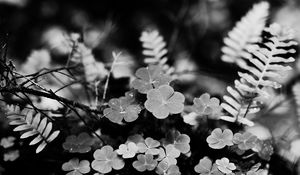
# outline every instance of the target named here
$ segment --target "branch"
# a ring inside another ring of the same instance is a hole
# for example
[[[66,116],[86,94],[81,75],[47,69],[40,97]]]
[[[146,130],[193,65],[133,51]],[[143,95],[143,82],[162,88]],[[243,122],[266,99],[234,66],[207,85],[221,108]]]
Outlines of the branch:
[[[93,109],[92,109],[88,106],[78,102],[70,100],[60,96],[56,95],[52,90],[48,90],[45,92],[29,88],[23,87],[5,87],[0,89],[0,93],[11,93],[13,92],[17,93],[19,92],[33,95],[38,96],[40,96],[55,100],[56,100],[65,104],[67,104],[83,110],[84,111],[96,114],[101,114],[101,111]]]

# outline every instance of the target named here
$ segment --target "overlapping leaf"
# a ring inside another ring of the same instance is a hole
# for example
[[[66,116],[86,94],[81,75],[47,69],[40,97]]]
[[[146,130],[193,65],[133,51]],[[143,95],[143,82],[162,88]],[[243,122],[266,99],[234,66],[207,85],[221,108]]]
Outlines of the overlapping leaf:
[[[252,134],[248,132],[246,132],[242,134],[240,133],[238,133],[234,134],[233,141],[234,144],[237,144],[239,149],[244,150],[248,150],[254,148],[256,144],[257,138],[257,137]]]
[[[225,147],[226,146],[232,146],[233,144],[232,139],[233,141],[233,134],[231,130],[227,129],[226,129],[222,132],[223,131],[219,128],[217,128],[213,130],[210,136],[208,136],[206,140],[210,147],[214,149],[221,149]]]
[[[179,92],[175,92],[173,88],[171,86],[167,85],[163,85],[158,88],[159,89],[154,89],[150,90],[147,94],[147,99],[145,103],[145,108],[153,114],[156,118],[161,119],[167,118],[169,114],[177,114],[182,112],[184,108],[184,104],[185,97]]]
[[[207,93],[203,94],[198,98],[196,98],[192,101],[194,102],[193,107],[193,111],[201,116],[208,116],[209,118],[216,119],[220,116],[222,109],[221,105],[220,107],[220,103],[219,99],[215,98],[216,97],[210,98],[210,95]]]
[[[160,66],[150,65],[150,66],[138,69],[135,74],[137,78],[132,82],[132,86],[133,88],[138,90],[141,93],[146,94],[152,89],[157,88],[162,85],[169,85],[172,79],[167,75],[163,73],[161,68]]]
[[[80,160],[78,158],[74,158],[70,160],[62,165],[62,170],[65,171],[71,171],[65,175],[79,175],[86,174],[90,172],[90,165],[89,161],[85,160],[78,161]]]
[[[132,163],[134,164],[132,164],[135,169],[140,172],[143,172],[147,170],[150,171],[154,170],[157,165],[157,162],[154,158],[153,160],[153,155],[149,154],[144,154],[146,155],[141,154],[137,156],[137,160]]]
[[[129,158],[133,158],[135,156],[139,149],[137,145],[133,142],[129,142],[125,144],[122,144],[120,145],[118,150],[116,150],[116,151],[120,156],[121,154],[124,159]]]
[[[127,94],[126,96],[118,98],[114,98],[110,99],[108,104],[109,106],[109,108],[104,109],[103,114],[104,112],[104,116],[110,120],[110,121],[115,123],[122,124],[123,119],[124,120],[127,122],[131,122],[135,121],[138,117],[139,112],[140,114],[141,108],[138,104],[135,104],[134,99],[130,96]]]
[[[212,163],[212,161],[207,157],[203,157],[205,158],[202,158],[199,162],[194,168],[195,172],[199,173],[201,175],[223,175],[223,173],[222,173],[218,170],[217,165]]]
[[[225,45],[222,49],[223,54],[221,58],[224,62],[235,63],[241,67],[247,67],[245,59],[251,59],[252,57],[249,51],[254,45],[262,40],[261,35],[266,23],[266,19],[268,15],[268,11],[269,5],[267,2],[261,2],[256,4],[255,4],[251,10],[237,23],[233,30],[228,33],[228,38],[227,36],[224,40]]]
[[[123,168],[124,166],[124,161],[118,157],[116,152],[115,152],[111,146],[106,145],[101,148],[96,150],[93,155],[95,160],[94,159],[91,165],[93,169],[103,174],[108,173],[112,171],[112,169],[119,170]]]
[[[160,142],[149,137],[147,138],[146,138],[144,142],[141,142],[137,144],[138,150],[141,153],[149,154],[151,155],[155,155],[159,154],[159,150],[158,147],[160,146]]]
[[[224,156],[224,158],[216,160],[217,168],[222,172],[226,174],[232,173],[232,171],[236,169],[236,165],[235,167],[234,163],[230,163],[228,158],[225,158]]]

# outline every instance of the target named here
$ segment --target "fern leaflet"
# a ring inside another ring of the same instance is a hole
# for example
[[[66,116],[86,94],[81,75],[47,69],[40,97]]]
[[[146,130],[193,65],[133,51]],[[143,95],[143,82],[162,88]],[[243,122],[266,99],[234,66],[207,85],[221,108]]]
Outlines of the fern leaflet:
[[[237,23],[233,30],[228,33],[228,38],[227,36],[224,40],[225,45],[222,49],[223,55],[221,58],[224,62],[232,63],[236,63],[238,66],[243,67],[246,65],[246,61],[243,59],[251,59],[252,57],[251,53],[249,53],[249,49],[251,49],[255,43],[259,43],[262,39],[261,34],[265,26],[266,20],[268,14],[269,4],[266,2],[261,2],[254,5],[252,9]]]
[[[236,90],[232,88],[228,88],[227,90],[232,97],[224,95],[224,100],[226,102],[220,105],[229,113],[234,117],[222,116],[221,119],[226,120],[232,122],[236,121],[245,124],[250,125],[255,124],[249,120],[246,120],[246,115],[259,111],[259,101],[255,101],[255,98],[261,96],[270,96],[264,88],[272,88],[276,89],[281,87],[281,84],[276,81],[276,79],[282,77],[285,72],[291,69],[291,67],[284,64],[289,63],[296,61],[293,57],[285,58],[287,55],[294,52],[294,49],[288,49],[296,43],[292,41],[289,41],[290,37],[285,37],[290,35],[286,33],[281,36],[276,34],[283,32],[273,31],[279,29],[273,25],[266,29],[273,32],[269,33],[274,35],[266,39],[269,40],[260,45],[262,46],[255,45],[249,53],[253,54],[253,58],[249,60],[252,64],[252,67],[245,64],[245,68],[250,72],[246,73],[238,72],[240,79],[235,81],[235,86]],[[284,30],[281,27],[280,30]]]
[[[172,68],[168,65],[165,63],[169,60],[168,59],[166,56],[167,52],[166,45],[162,36],[160,36],[159,32],[156,30],[152,30],[154,31],[143,31],[141,37],[140,36],[140,40],[143,44],[142,45],[144,49],[143,51],[143,55],[147,56],[146,57],[144,60],[145,63],[149,65],[159,65],[169,74],[173,72],[174,70],[174,68]]]
[[[22,139],[37,135],[29,144],[30,145],[34,145],[39,144],[36,150],[36,154],[42,151],[48,143],[52,142],[55,138],[59,135],[60,131],[52,131],[52,123],[47,121],[47,118],[42,118],[40,113],[35,114],[31,111],[25,109],[21,111],[19,107],[11,105],[12,106],[8,106],[7,118],[11,120],[9,124],[12,125],[16,126],[13,131],[18,131],[23,133],[20,137]]]

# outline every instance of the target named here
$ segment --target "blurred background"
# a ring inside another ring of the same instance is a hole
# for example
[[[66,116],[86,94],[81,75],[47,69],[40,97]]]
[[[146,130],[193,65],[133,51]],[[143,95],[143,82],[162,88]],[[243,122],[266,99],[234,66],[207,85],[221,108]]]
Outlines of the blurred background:
[[[143,30],[157,29],[164,38],[167,44],[169,63],[179,70],[195,70],[193,76],[195,81],[186,83],[179,86],[189,92],[192,98],[206,92],[219,97],[225,93],[226,86],[230,85],[237,76],[236,72],[238,68],[234,65],[222,62],[220,58],[223,39],[236,23],[259,0],[126,0],[91,0],[87,1],[79,0],[0,0],[0,44],[8,39],[8,58],[15,60],[21,65],[31,55],[33,50],[47,49],[53,62],[57,64],[64,64],[68,57],[68,46],[65,38],[71,33],[79,33],[86,45],[92,49],[96,59],[105,63],[112,62],[111,51],[118,50],[123,52],[125,60],[130,60],[131,66],[130,70],[120,68],[114,74],[115,78],[130,74],[143,61],[142,48],[139,38]],[[300,42],[300,0],[269,0],[271,7],[268,22],[273,22],[292,27],[296,32],[296,39]],[[297,120],[293,114],[289,114],[285,121],[274,119],[273,127],[267,126],[277,134],[282,135]],[[295,69],[285,81],[287,89],[283,93],[290,93],[290,88],[299,78],[300,63],[296,60]],[[264,124],[271,119],[267,118],[259,122]],[[299,132],[298,124],[295,131]]]

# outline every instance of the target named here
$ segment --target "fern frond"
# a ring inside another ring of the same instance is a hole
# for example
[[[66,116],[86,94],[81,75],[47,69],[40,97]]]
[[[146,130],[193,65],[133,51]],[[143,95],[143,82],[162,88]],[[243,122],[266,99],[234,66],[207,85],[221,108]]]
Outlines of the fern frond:
[[[261,35],[266,23],[266,19],[268,15],[269,4],[266,2],[261,2],[256,4],[255,4],[251,10],[237,23],[233,30],[228,33],[228,38],[227,36],[224,40],[225,45],[222,49],[223,55],[221,58],[224,62],[235,63],[242,68],[246,65],[246,61],[243,59],[250,59],[253,57],[249,51],[253,46],[253,44],[258,43],[262,40]]]
[[[292,91],[293,89],[293,93],[295,101],[297,113],[298,119],[298,124],[300,127],[300,82],[299,82],[294,85]]]
[[[11,105],[12,106],[8,106],[8,112],[6,112],[7,118],[11,120],[9,124],[12,125],[16,126],[13,131],[17,131],[22,132],[21,139],[27,138],[33,136],[37,135],[36,136],[30,143],[29,145],[32,145],[39,144],[36,150],[36,153],[38,153],[44,149],[47,144],[51,142],[59,135],[60,131],[52,131],[52,123],[47,121],[47,118],[42,118],[40,113],[34,114],[33,111],[23,110],[21,111],[19,107]]]
[[[257,113],[260,109],[259,107],[259,103],[257,101],[249,100],[251,98],[246,98],[246,93],[245,95],[243,91],[240,91],[229,86],[227,88],[229,95],[223,95],[224,103],[221,103],[221,106],[232,116],[221,116],[220,119],[231,122],[236,122],[244,124],[249,126],[253,126],[254,124],[252,121],[247,118],[246,117],[247,114],[253,114]],[[238,81],[235,81],[237,87],[237,85]],[[235,117],[230,117],[233,116]]]
[[[276,89],[281,88],[281,84],[279,84],[275,79],[282,77],[285,72],[292,69],[290,66],[286,66],[285,63],[290,63],[295,61],[295,59],[291,57],[287,58],[282,57],[281,55],[286,55],[290,53],[290,49],[289,51],[282,48],[289,45],[289,43],[282,42],[276,37],[271,37],[269,42],[264,44],[265,48],[257,46],[255,50],[252,50],[252,54],[253,54],[255,58],[249,60],[254,66],[247,66],[250,73],[237,72],[240,77],[248,82],[248,88],[252,91],[261,92],[263,87],[271,87]]]
[[[143,51],[143,55],[145,55],[144,63],[152,65],[160,65],[167,73],[171,73],[175,70],[166,64],[166,63],[168,60],[167,55],[166,57],[167,52],[168,52],[166,48],[166,44],[163,38],[156,29],[152,31],[143,31],[141,36],[140,39],[141,42],[144,49]]]
[[[249,71],[245,73],[238,72],[240,79],[235,81],[235,85],[236,91],[232,88],[227,89],[228,93],[235,98],[231,98],[228,96],[224,96],[225,102],[221,106],[234,117],[230,119],[230,116],[224,116],[220,118],[231,122],[235,121],[241,123],[251,125],[254,124],[248,121],[243,121],[247,115],[252,113],[252,109],[253,103],[260,104],[254,100],[256,97],[263,96],[268,97],[269,95],[265,89],[266,88],[272,88],[276,89],[281,87],[281,84],[275,80],[283,76],[285,72],[292,69],[291,67],[286,65],[286,63],[290,63],[295,61],[295,59],[291,57],[286,58],[288,54],[294,53],[294,49],[290,49],[295,43],[289,40],[291,38],[285,36],[290,36],[289,33],[284,33],[286,34],[280,36],[278,35],[271,35],[266,42],[262,43],[261,46],[255,45],[249,52],[254,56],[250,60],[251,66],[245,64],[243,67]],[[275,29],[271,26],[268,30],[272,31]],[[257,110],[253,111],[259,111],[260,106],[256,106]],[[243,120],[239,118],[242,116]],[[276,34],[280,33],[276,31]]]
[[[93,54],[91,49],[86,46],[82,43],[77,43],[77,44],[73,52],[72,53],[72,60],[73,62],[78,64],[78,63],[82,64],[83,72],[84,70],[85,80],[88,82],[92,82],[98,79],[103,79],[106,75],[107,77],[108,72],[105,68],[103,63],[96,60]]]

